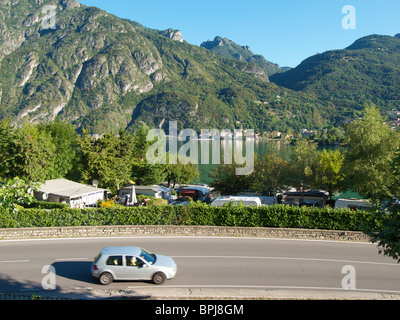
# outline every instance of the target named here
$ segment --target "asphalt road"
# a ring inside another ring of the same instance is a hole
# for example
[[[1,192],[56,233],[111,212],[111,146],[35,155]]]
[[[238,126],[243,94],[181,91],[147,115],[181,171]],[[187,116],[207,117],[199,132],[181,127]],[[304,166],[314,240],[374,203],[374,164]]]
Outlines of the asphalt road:
[[[124,293],[137,294],[149,297],[156,297],[162,295],[167,298],[190,294],[217,295],[229,297],[242,296],[251,292],[252,296],[273,297],[278,291],[282,294],[290,292],[292,297],[305,292],[314,297],[343,297],[350,292],[357,295],[373,295],[400,296],[400,265],[392,259],[380,255],[375,245],[366,243],[270,239],[163,237],[126,238],[62,239],[52,240],[0,241],[0,293],[49,295],[68,296],[74,298],[93,298],[96,294]],[[108,286],[101,286],[90,274],[90,267],[93,259],[104,246],[140,246],[150,251],[172,256],[178,264],[177,277],[160,286],[145,282],[115,282]],[[52,283],[49,279],[49,269],[47,265],[55,268],[55,287],[47,287]],[[351,286],[347,291],[342,286]],[[351,275],[355,276],[348,280]]]

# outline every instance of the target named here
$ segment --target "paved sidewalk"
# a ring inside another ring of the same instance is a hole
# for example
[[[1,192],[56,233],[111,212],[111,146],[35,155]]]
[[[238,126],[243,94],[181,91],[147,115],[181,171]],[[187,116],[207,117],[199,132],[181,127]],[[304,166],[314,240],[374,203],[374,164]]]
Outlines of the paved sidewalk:
[[[293,290],[271,289],[221,289],[199,288],[176,288],[166,287],[152,288],[137,288],[130,290],[119,291],[107,290],[100,290],[87,292],[82,292],[82,299],[133,299],[156,300],[194,300],[198,299],[203,300],[244,300],[248,299],[257,300],[400,300],[400,294],[361,292],[363,291],[351,290]],[[79,292],[76,291],[72,292],[65,292],[61,295],[65,298],[70,297],[74,299],[79,299]]]

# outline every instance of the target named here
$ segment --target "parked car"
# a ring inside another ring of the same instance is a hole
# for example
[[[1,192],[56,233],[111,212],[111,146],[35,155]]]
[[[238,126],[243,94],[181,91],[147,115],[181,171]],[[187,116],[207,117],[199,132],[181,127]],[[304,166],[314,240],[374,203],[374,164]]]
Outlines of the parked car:
[[[356,199],[352,198],[350,199],[337,199],[335,203],[335,209],[343,208],[347,208],[353,211],[363,210],[368,208],[370,205],[369,201],[365,199]]]
[[[315,204],[318,202],[317,206],[322,207],[328,205],[328,201],[329,199],[328,195],[324,192],[318,191],[314,191],[310,190],[312,191],[307,191],[303,192],[299,191],[286,193],[282,201],[282,204],[294,206],[306,205],[307,206],[316,206]]]
[[[174,278],[177,271],[177,266],[174,260],[170,257],[158,254],[151,253],[139,247],[105,247],[95,259],[92,265],[91,272],[92,276],[98,279],[101,285],[107,285],[116,280],[150,280],[156,284],[163,284],[165,280]]]
[[[217,198],[211,203],[211,206],[216,206],[220,207],[226,205],[224,204],[232,203],[233,205],[237,205],[242,204],[246,206],[263,206],[259,197],[241,196],[222,196]]]
[[[299,203],[300,207],[304,206],[309,207],[317,207],[321,208],[322,206],[322,201],[320,200],[310,199],[312,200],[306,200],[302,202]]]
[[[208,202],[211,200],[210,193],[210,189],[206,187],[191,186],[191,187],[180,188],[178,194],[182,197],[190,197],[194,201]]]

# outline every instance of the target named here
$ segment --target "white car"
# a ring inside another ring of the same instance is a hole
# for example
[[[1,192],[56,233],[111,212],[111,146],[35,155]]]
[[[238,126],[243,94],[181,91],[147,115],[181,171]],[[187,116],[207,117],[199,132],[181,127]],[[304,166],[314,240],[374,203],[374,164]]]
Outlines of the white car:
[[[174,278],[177,271],[177,266],[174,260],[170,257],[162,255],[150,253],[142,248],[136,247],[105,247],[95,259],[92,265],[91,272],[93,277],[98,278],[100,283],[104,285],[108,285],[115,280],[150,280],[157,284],[163,284],[165,280]]]
[[[225,205],[226,204],[231,203],[234,205],[238,205],[242,204],[245,206],[263,206],[259,197],[243,196],[222,196],[217,198],[211,203],[211,206],[216,206],[221,207]]]

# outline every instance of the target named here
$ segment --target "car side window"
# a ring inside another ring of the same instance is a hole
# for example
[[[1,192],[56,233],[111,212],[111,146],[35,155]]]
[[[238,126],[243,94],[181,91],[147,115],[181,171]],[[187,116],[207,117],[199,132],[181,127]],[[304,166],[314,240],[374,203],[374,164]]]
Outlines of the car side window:
[[[125,259],[126,266],[138,267],[142,267],[144,263],[141,259],[134,256],[126,256]]]
[[[122,266],[122,256],[109,256],[106,262],[106,266],[107,265]]]

